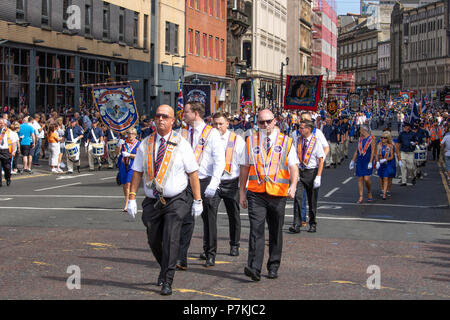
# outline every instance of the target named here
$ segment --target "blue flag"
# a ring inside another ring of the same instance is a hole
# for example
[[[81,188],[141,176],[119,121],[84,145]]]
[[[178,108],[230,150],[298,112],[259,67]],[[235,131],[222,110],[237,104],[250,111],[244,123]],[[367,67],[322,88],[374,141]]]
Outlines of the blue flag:
[[[413,99],[412,108],[411,110],[410,123],[414,123],[415,120],[420,120],[420,117],[415,99]]]

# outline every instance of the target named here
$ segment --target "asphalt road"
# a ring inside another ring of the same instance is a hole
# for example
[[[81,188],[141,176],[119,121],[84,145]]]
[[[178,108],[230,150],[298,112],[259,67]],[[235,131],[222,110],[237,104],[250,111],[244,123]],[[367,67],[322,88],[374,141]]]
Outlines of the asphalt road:
[[[384,201],[374,192],[375,202],[356,205],[358,195],[356,181],[346,161],[336,169],[326,169],[320,190],[317,233],[289,234],[288,229],[292,222],[292,202],[288,202],[285,219],[283,256],[278,279],[269,280],[264,269],[262,280],[255,284],[242,273],[247,259],[249,223],[246,210],[241,211],[242,224],[241,255],[235,258],[228,255],[228,223],[223,203],[220,208],[218,225],[219,245],[216,266],[206,269],[198,258],[202,245],[202,221],[198,218],[191,246],[188,271],[176,273],[171,297],[161,297],[155,283],[160,270],[148,246],[140,211],[135,220],[121,212],[124,202],[121,188],[115,184],[115,171],[88,172],[85,168],[79,175],[50,175],[44,165],[32,175],[15,176],[11,187],[0,187],[0,299],[184,299],[188,300],[231,299],[269,300],[330,299],[450,299],[450,222],[449,195],[436,162],[428,161],[424,171],[428,174],[414,186],[393,186],[393,196]],[[79,266],[81,278],[81,289],[69,289],[66,283],[71,274],[67,272],[69,266]],[[380,273],[380,289],[369,289],[366,282],[373,273],[368,273],[369,266],[378,266]],[[378,181],[375,175],[372,179],[374,190],[378,190]],[[355,152],[356,142],[350,145],[350,152]],[[143,189],[139,190],[138,199],[143,200]]]

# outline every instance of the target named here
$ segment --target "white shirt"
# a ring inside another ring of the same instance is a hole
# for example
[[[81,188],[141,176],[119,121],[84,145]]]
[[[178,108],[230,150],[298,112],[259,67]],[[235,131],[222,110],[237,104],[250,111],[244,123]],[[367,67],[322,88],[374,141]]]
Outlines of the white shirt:
[[[299,159],[298,161],[297,153],[294,147],[293,143],[292,146],[289,152],[287,159],[288,163],[288,167],[299,164]],[[242,156],[240,161],[240,165],[249,166],[250,164],[250,160],[248,154],[246,146],[245,148],[245,152],[243,152],[243,156]],[[278,131],[274,130],[269,137],[270,139],[270,147],[272,148],[273,144],[274,144],[277,137]],[[260,141],[264,141],[266,139],[260,131],[259,134]],[[247,138],[251,140],[251,137]]]
[[[221,180],[230,180],[239,177],[240,169],[239,162],[245,151],[245,143],[244,139],[240,136],[236,134],[236,140],[234,150],[232,157],[231,170],[231,175],[224,170]],[[221,136],[222,143],[223,149],[225,154],[227,147],[229,137],[231,133],[228,129],[225,134]]]
[[[8,150],[9,146],[8,145],[8,137],[6,132],[3,138],[3,141],[0,141],[0,149],[4,150]],[[11,143],[13,145],[19,141],[19,138],[17,133],[11,130],[9,132]],[[3,130],[4,130],[8,129],[6,128],[2,130],[0,130],[0,135],[2,134]]]
[[[181,138],[179,143],[178,150],[173,159],[173,165],[171,171],[166,173],[168,175],[166,183],[164,188],[163,197],[171,198],[179,194],[187,188],[188,184],[188,174],[197,171],[199,168],[192,150],[189,143],[183,138]],[[138,148],[132,168],[135,171],[140,172],[144,172],[145,168],[145,163],[147,160],[147,145],[148,137],[143,140]],[[153,190],[146,185],[148,181],[144,181],[144,191],[146,196],[154,199]],[[158,133],[156,136],[155,151],[156,155],[160,144],[160,137]],[[164,137],[167,143],[170,134]]]
[[[445,135],[441,143],[442,144],[444,145],[445,151],[445,155],[446,157],[450,156],[450,134],[446,134],[448,135]]]
[[[329,147],[329,145],[323,133],[319,128],[315,128],[315,133],[313,128],[313,133],[316,137],[321,143],[323,148]],[[297,134],[298,130],[296,130],[292,132],[291,136],[294,140],[294,141],[296,144],[299,136],[301,136]]]
[[[215,184],[218,188],[225,166],[225,154],[223,151],[222,140],[219,131],[214,128],[211,131],[205,146],[203,150],[202,157],[198,172],[199,179],[204,179],[212,176],[211,183]],[[207,125],[203,122],[194,129],[193,142],[192,150],[195,150],[204,128]],[[187,140],[190,146],[191,132],[191,128],[189,125]]]
[[[316,143],[310,157],[310,159],[307,165],[306,164],[306,169],[313,169],[318,168],[319,158],[324,158],[325,160],[325,155],[322,144],[316,135]],[[297,142],[301,144],[302,142],[303,144],[303,138],[301,138],[296,141],[294,141],[295,149],[298,156],[298,146]],[[311,138],[312,139],[313,135],[311,134],[306,143],[308,147]],[[299,157],[299,167],[301,167],[302,162],[300,158],[301,158],[301,154]]]
[[[38,138],[39,138],[43,139],[45,136],[44,130],[38,131],[42,128],[41,126],[35,119],[31,124],[31,125],[35,130],[36,131],[35,133],[37,137]]]

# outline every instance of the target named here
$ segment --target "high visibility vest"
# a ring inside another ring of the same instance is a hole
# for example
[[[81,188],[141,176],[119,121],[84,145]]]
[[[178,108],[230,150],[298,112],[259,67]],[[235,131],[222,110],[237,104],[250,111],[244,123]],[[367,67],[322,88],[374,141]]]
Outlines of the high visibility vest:
[[[255,132],[253,135],[246,138],[246,143],[247,151],[250,162],[248,185],[247,190],[257,193],[266,193],[273,196],[286,197],[287,195],[290,182],[289,177],[289,169],[287,159],[293,142],[292,138],[279,132],[278,137],[267,155],[265,149],[259,141],[259,133]]]
[[[12,151],[13,147],[11,138],[10,133],[10,129],[6,129],[5,133],[7,138],[8,149],[10,154],[12,153]],[[3,139],[3,135],[1,138]]]
[[[433,128],[431,131],[431,141],[438,140],[436,139],[442,140],[443,136],[443,129],[441,128]]]

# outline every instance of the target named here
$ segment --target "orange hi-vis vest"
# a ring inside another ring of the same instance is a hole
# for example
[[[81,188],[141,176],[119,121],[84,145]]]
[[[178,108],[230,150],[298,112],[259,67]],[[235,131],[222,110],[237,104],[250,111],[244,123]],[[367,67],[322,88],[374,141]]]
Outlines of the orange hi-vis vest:
[[[439,127],[437,128],[432,128],[431,133],[431,141],[438,140],[436,139],[442,140],[443,138],[443,132],[444,134],[443,128]]]
[[[12,144],[10,133],[10,129],[6,128],[8,129],[5,129],[4,133],[0,135],[0,141],[3,140],[5,134],[6,134],[8,147],[9,152],[11,155],[13,147]]]
[[[252,136],[247,137],[246,141],[247,151],[250,162],[250,166],[248,184],[247,190],[257,193],[266,193],[273,196],[286,197],[287,195],[290,182],[289,178],[288,155],[292,146],[293,139],[279,132],[274,144],[267,154],[265,149],[260,141],[258,132],[254,132]]]
[[[205,125],[205,126],[197,143],[197,145],[194,151],[194,154],[198,164],[200,165],[202,158],[203,151],[206,145],[211,132],[213,128],[213,127],[209,125]],[[188,134],[188,130],[186,129],[182,129],[182,137],[186,139],[187,141]]]
[[[226,163],[224,171],[225,170],[228,174],[232,174],[231,173],[232,160],[235,148],[237,136],[234,132],[230,132],[229,138],[227,144],[225,152],[225,157]]]

